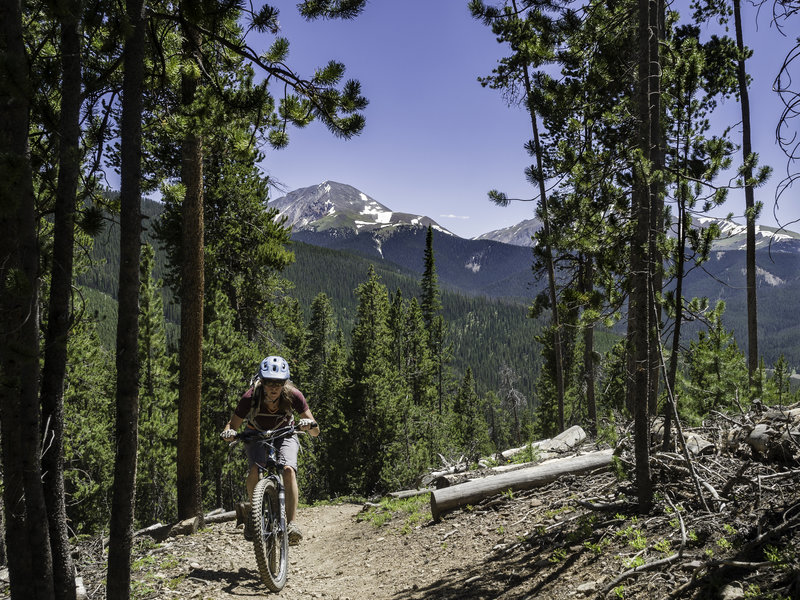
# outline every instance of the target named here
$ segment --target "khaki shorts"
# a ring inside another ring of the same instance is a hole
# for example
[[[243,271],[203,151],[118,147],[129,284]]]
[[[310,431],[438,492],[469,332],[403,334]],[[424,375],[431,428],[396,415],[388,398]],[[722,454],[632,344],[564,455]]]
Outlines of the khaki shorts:
[[[299,441],[297,435],[289,437],[283,438],[275,444],[277,461],[280,467],[290,466],[297,473],[297,467],[299,447]],[[251,443],[246,445],[246,452],[248,459],[249,467],[258,464],[265,465],[267,456],[265,444]]]

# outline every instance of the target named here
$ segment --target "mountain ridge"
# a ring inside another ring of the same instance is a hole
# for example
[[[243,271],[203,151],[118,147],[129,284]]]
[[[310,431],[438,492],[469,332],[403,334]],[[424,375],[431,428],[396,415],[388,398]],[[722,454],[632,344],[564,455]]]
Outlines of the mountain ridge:
[[[352,253],[373,260],[390,262],[419,275],[424,269],[425,234],[429,224],[433,229],[434,252],[440,285],[461,293],[528,302],[544,289],[544,281],[536,280],[532,271],[532,235],[541,224],[535,218],[472,238],[463,238],[448,231],[426,217],[393,211],[352,186],[329,181],[288,194],[292,202],[280,198],[269,205],[286,211],[287,224],[293,223],[292,239],[309,244]],[[792,364],[800,365],[800,347],[791,341],[800,328],[794,323],[789,307],[795,304],[788,299],[800,294],[800,233],[758,225],[757,260],[757,284],[759,288],[759,329],[774,342],[764,345],[763,353],[768,363],[773,363],[783,352]],[[720,299],[726,302],[725,328],[738,334],[738,345],[746,351],[746,321],[744,227],[729,219],[702,218],[697,220],[698,225],[709,226],[716,221],[724,235],[714,243],[709,261],[688,274],[684,289],[685,297],[707,297],[712,305]],[[331,193],[340,202],[347,195],[348,218],[335,218],[336,202],[325,203]],[[324,222],[315,222],[311,212],[302,212],[303,203],[316,207]]]

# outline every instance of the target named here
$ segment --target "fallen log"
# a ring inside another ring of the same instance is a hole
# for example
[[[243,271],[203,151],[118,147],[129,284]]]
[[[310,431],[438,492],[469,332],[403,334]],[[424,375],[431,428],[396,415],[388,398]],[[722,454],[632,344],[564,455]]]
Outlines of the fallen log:
[[[236,511],[228,511],[226,512],[216,512],[208,514],[204,517],[204,521],[206,524],[213,523],[218,523],[232,521],[236,519]]]
[[[539,441],[517,448],[507,449],[500,454],[507,459],[526,451],[529,447],[538,450],[548,452],[564,452],[573,449],[582,443],[586,438],[586,434],[580,426],[575,425],[562,432],[553,438]]]
[[[784,422],[800,422],[800,408],[784,407],[772,407],[764,413],[763,418],[764,420]]]
[[[798,436],[795,432],[775,429],[766,423],[759,423],[750,432],[744,440],[750,447],[756,457],[770,462],[791,463],[796,460]]]
[[[432,490],[429,488],[423,488],[421,489],[405,490],[387,493],[387,497],[397,499],[403,499],[413,497],[430,493]]]
[[[446,512],[470,504],[474,504],[485,498],[510,490],[517,491],[530,489],[548,484],[567,474],[578,474],[611,466],[613,450],[609,449],[577,456],[555,459],[530,467],[503,474],[491,476],[436,490],[431,493],[431,510],[434,520],[438,520]]]

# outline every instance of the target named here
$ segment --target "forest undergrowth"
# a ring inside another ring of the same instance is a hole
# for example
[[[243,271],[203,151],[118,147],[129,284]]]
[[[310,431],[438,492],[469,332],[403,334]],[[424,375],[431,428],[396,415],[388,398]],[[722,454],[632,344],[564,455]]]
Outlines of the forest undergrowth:
[[[742,440],[731,442],[731,419],[721,419],[682,433],[713,442],[698,455],[652,449],[651,466],[655,492],[654,505],[647,514],[640,514],[632,474],[634,457],[626,439],[622,440],[614,468],[589,474],[564,476],[544,487],[522,492],[509,491],[444,515],[439,521],[432,520],[427,493],[410,500],[326,503],[300,508],[299,521],[307,533],[304,543],[292,550],[290,582],[280,596],[286,599],[314,598],[411,600],[438,599],[701,598],[792,600],[800,597],[800,449],[791,441],[781,455],[761,456]],[[252,551],[233,522],[210,525],[195,535],[157,540],[144,536],[137,539],[133,568],[134,599],[178,598],[227,599],[266,594],[257,577]],[[104,598],[105,551],[99,539],[84,542],[75,550],[89,600]],[[594,450],[593,444],[584,444],[578,452]]]

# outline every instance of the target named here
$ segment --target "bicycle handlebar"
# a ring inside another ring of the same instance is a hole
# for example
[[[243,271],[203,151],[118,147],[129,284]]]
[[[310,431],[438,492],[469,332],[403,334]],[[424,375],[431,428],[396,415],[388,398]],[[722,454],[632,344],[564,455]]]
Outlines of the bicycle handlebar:
[[[265,440],[266,439],[276,439],[290,436],[297,432],[305,432],[299,428],[297,424],[293,424],[284,426],[271,430],[262,431],[254,429],[247,429],[234,435],[230,445],[232,445],[240,441],[248,442],[257,439]],[[317,426],[317,422],[312,422],[310,426],[312,428]]]

